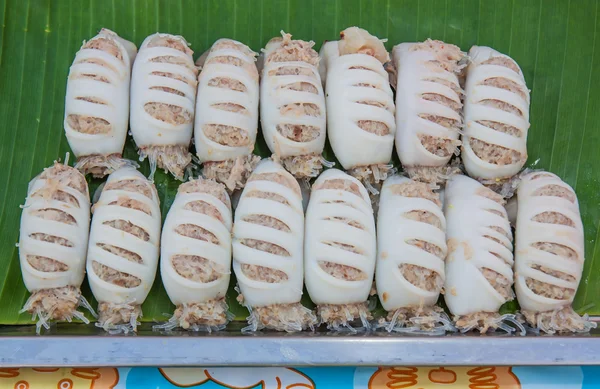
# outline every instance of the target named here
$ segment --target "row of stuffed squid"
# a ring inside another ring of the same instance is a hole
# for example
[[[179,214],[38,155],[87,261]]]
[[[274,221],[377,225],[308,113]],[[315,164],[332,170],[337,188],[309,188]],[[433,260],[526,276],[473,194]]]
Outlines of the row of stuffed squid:
[[[110,174],[96,202],[91,207],[87,183],[79,170],[57,162],[31,181],[22,214],[19,250],[24,282],[31,294],[23,310],[31,313],[38,324],[38,332],[52,321],[86,320],[78,308],[82,306],[95,311],[80,293],[85,273],[98,306],[97,325],[110,332],[136,331],[142,306],[154,282],[159,263],[162,283],[176,309],[167,322],[154,326],[158,330],[186,329],[211,331],[223,329],[232,318],[226,299],[232,268],[237,278],[238,301],[250,310],[246,332],[265,329],[291,332],[312,329],[322,324],[333,330],[384,329],[391,331],[442,335],[445,331],[496,330],[525,332],[524,325],[549,333],[588,330],[596,325],[575,313],[571,305],[582,276],[584,257],[584,236],[577,198],[572,188],[551,172],[537,171],[522,174],[510,216],[502,196],[466,175],[451,175],[442,194],[425,184],[400,175],[392,175],[383,182],[377,212],[362,181],[338,169],[327,169],[314,181],[305,210],[300,183],[279,162],[264,158],[251,173],[234,210],[226,186],[208,178],[193,179],[180,185],[163,227],[158,196],[154,184],[133,167],[123,167]],[[498,313],[502,305],[514,298],[513,285],[521,308],[519,315]],[[388,315],[373,319],[375,293]],[[304,285],[316,309],[310,309],[301,303]],[[450,316],[437,303],[442,293]],[[516,231],[516,248],[510,218]]]
[[[547,332],[590,330],[594,325],[571,308],[582,274],[584,255],[583,229],[575,191],[551,172],[520,172],[527,159],[526,139],[529,126],[529,93],[521,70],[513,59],[492,49],[475,46],[466,54],[453,45],[431,40],[394,46],[391,58],[380,39],[354,26],[341,32],[339,41],[325,42],[318,54],[312,42],[293,40],[289,33],[270,40],[259,56],[241,42],[221,38],[194,63],[192,51],[183,37],[157,33],[148,37],[139,49],[107,29],[83,45],[71,68],[67,85],[65,132],[77,160],[75,168],[57,162],[31,182],[21,220],[20,256],[25,284],[32,295],[23,309],[38,319],[38,332],[52,321],[85,319],[78,306],[94,310],[79,292],[86,274],[98,306],[97,325],[110,332],[134,332],[160,263],[161,281],[176,308],[167,322],[154,326],[158,329],[220,330],[232,319],[225,297],[233,268],[237,281],[238,301],[250,311],[247,330],[302,331],[323,324],[332,329],[368,329],[435,334],[458,330],[525,332],[524,325]],[[161,209],[152,176],[161,167],[183,182],[161,227]],[[141,158],[150,160],[150,180],[137,171],[135,162],[121,158],[129,124]],[[109,177],[92,208],[85,176]],[[273,157],[262,161],[253,152],[260,118],[263,135]],[[342,170],[335,169],[322,155],[327,136]],[[519,315],[499,313],[501,306],[516,296],[521,308]],[[397,174],[391,162],[394,144],[406,177]],[[375,294],[388,314],[374,320]],[[300,304],[304,285],[316,309]],[[203,163],[202,178],[193,179],[193,165]],[[516,191],[507,213],[505,197],[511,197]],[[437,305],[442,294],[448,311]],[[314,178],[311,188],[299,184]],[[196,156],[189,152],[193,136]]]
[[[327,135],[336,158],[344,170],[364,183],[371,194],[394,171],[391,162],[394,143],[402,165],[412,179],[438,185],[458,170],[457,155],[462,144],[462,160],[467,173],[478,180],[498,185],[504,183],[521,170],[527,158],[526,141],[529,124],[529,93],[521,70],[513,59],[490,48],[474,46],[467,55],[454,45],[431,40],[420,43],[402,43],[393,48],[391,58],[380,39],[357,27],[351,27],[341,32],[339,41],[324,42],[319,54],[314,50],[312,41],[295,40],[287,33],[270,41],[259,56],[244,44],[230,39],[220,39],[194,63],[192,51],[183,37],[158,33],[145,38],[138,53],[134,44],[105,29],[82,46],[75,59],[68,78],[64,126],[68,141],[78,159],[76,167],[84,173],[103,176],[123,166],[136,164],[121,158],[129,124],[141,160],[149,158],[152,173],[161,167],[182,181],[196,161],[203,164],[203,175],[225,184],[230,192],[241,189],[260,158],[253,154],[259,123],[259,102],[262,133],[274,159],[278,161],[296,178],[311,179],[333,164],[322,156]],[[193,135],[196,157],[189,153]]]

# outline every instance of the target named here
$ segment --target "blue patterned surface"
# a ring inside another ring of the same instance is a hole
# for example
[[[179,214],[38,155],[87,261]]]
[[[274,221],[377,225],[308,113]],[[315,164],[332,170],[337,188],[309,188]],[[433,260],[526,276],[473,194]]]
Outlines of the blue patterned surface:
[[[429,367],[361,368],[347,367],[317,368],[179,368],[96,368],[24,369],[0,368],[0,389],[45,389],[49,388],[70,389],[164,389],[187,388],[216,389],[313,389],[317,388],[372,389],[542,389],[583,389],[600,388],[600,366],[590,367]]]
[[[231,388],[263,388],[267,389],[300,388],[332,388],[383,389],[395,379],[404,384],[403,388],[426,389],[435,388],[456,389],[463,388],[468,389],[471,383],[478,379],[490,383],[490,387],[516,389],[577,389],[600,388],[600,366],[590,367],[535,367],[489,368],[408,368],[388,369],[381,371],[376,368],[361,368],[347,367],[287,369],[283,368],[198,368],[186,370],[147,368],[119,369],[120,380],[115,389],[172,389],[184,387],[208,389]],[[441,382],[449,377],[455,378],[455,382]],[[480,372],[484,377],[474,378],[474,372]],[[381,380],[375,379],[379,373]],[[412,384],[408,376],[414,378]]]

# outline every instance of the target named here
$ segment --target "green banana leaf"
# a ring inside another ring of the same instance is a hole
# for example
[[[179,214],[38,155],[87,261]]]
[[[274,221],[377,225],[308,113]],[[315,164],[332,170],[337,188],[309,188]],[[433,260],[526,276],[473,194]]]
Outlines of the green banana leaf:
[[[556,0],[199,0],[0,0],[0,177],[0,324],[30,323],[30,316],[18,314],[28,295],[21,279],[17,249],[20,209],[26,195],[28,181],[56,159],[63,158],[69,149],[63,130],[64,98],[69,67],[83,40],[91,38],[104,26],[139,45],[146,36],[158,31],[184,35],[198,56],[218,38],[227,37],[239,40],[258,50],[282,29],[298,38],[315,41],[318,49],[324,40],[335,39],[344,27],[357,25],[382,38],[388,38],[387,49],[400,42],[424,40],[429,37],[453,43],[467,51],[474,44],[491,46],[513,57],[523,69],[532,96],[528,167],[548,169],[558,174],[577,190],[585,227],[586,251],[585,269],[574,308],[600,315],[600,120],[600,47],[599,1],[593,0],[562,1]],[[164,320],[163,314],[174,310],[158,278],[143,308],[146,320]],[[164,216],[173,200],[178,183],[160,172],[155,176]],[[235,293],[230,293],[230,304],[239,318],[246,312],[235,301]],[[129,140],[125,154],[129,158],[137,157],[133,144]],[[264,142],[258,142],[257,152],[268,155]],[[91,191],[96,188],[100,181],[90,181]],[[91,294],[84,283],[84,294],[91,299]],[[146,174],[149,168],[143,163],[142,169]]]

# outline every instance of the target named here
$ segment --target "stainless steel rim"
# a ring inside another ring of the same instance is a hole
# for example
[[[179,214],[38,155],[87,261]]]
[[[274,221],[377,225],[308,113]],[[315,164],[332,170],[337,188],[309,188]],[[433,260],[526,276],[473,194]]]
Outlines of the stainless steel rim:
[[[209,334],[177,332],[167,335],[154,332],[145,324],[137,335],[121,336],[108,335],[93,327],[80,325],[63,325],[43,336],[35,336],[33,327],[0,327],[0,367],[115,366],[315,366],[348,365],[358,366],[445,365],[585,365],[600,364],[600,330],[588,334],[542,336],[512,336],[467,334],[455,334],[438,337],[416,336],[382,333],[351,334],[322,332],[293,334],[263,333],[248,335],[232,330]]]

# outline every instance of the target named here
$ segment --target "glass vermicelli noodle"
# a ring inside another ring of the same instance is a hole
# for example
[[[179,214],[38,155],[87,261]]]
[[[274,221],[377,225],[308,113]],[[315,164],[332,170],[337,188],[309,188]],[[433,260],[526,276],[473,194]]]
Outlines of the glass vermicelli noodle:
[[[457,46],[430,39],[420,43],[403,43],[395,46],[392,51],[393,63],[397,72],[396,87],[396,120],[397,128],[395,140],[396,148],[402,165],[412,179],[436,185],[444,181],[454,171],[458,171],[457,167],[449,166],[451,157],[458,152],[459,142],[459,132],[463,126],[462,111],[462,99],[464,93],[459,83],[458,75],[463,67],[462,62],[465,55]]]
[[[256,53],[241,43],[230,39],[218,39],[209,51],[196,63],[202,67],[199,79],[196,107],[194,136],[197,155],[203,165],[203,173],[205,177],[214,179],[225,184],[229,191],[242,188],[261,157],[252,154],[256,139],[258,124],[259,78],[255,62]]]
[[[513,59],[488,47],[473,46],[469,52],[470,63],[467,69],[465,89],[466,94],[464,112],[465,127],[463,136],[462,157],[465,168],[469,175],[485,183],[497,184],[510,178],[519,172],[527,160],[527,135],[529,127],[529,113],[530,95],[522,71]]]
[[[340,33],[340,41],[326,42],[321,49],[321,59],[324,63],[320,71],[326,75],[327,122],[329,138],[334,153],[344,169],[364,183],[372,193],[376,192],[372,185],[384,180],[392,167],[390,163],[393,148],[395,129],[393,93],[389,84],[389,77],[382,65],[390,59],[382,41],[363,30],[353,26]]]
[[[77,170],[65,164],[56,162],[53,166],[47,168],[30,182],[21,217],[19,248],[20,265],[25,286],[31,294],[21,312],[28,312],[32,314],[32,320],[36,320],[36,333],[40,333],[42,327],[49,329],[50,320],[69,321],[76,317],[87,324],[90,322],[77,309],[80,305],[94,312],[89,304],[81,294],[80,288],[85,276],[85,261],[87,248],[90,216],[90,203],[87,183],[83,175]]]
[[[197,81],[196,79],[198,71],[192,57],[193,53],[185,39],[180,36],[157,33],[146,38],[141,46],[133,68],[131,87],[131,108],[130,113],[131,131],[141,159],[148,158],[151,168],[150,174],[152,178],[157,167],[169,172],[182,181],[187,167],[191,161],[191,154],[189,148],[192,139]]]
[[[316,177],[324,166],[334,166],[322,157],[326,134],[326,113],[325,98],[317,66],[319,61],[318,53],[313,49],[314,41],[292,40],[292,35],[282,32],[282,38],[273,38],[266,46],[263,53],[263,64],[260,88],[261,100],[260,108],[262,129],[265,140],[270,150],[283,166],[297,178],[305,178]]]
[[[329,169],[320,175],[313,185],[306,215],[305,257],[304,262],[307,289],[312,301],[317,305],[317,314],[321,323],[325,323],[329,329],[339,330],[345,328],[356,331],[353,321],[358,320],[362,328],[369,329],[371,316],[367,300],[372,288],[376,257],[376,240],[374,216],[368,192],[359,180],[337,169]]]
[[[264,328],[290,332],[313,328],[316,318],[313,312],[300,304],[302,294],[304,273],[303,266],[304,213],[303,212],[301,190],[297,180],[279,164],[269,159],[260,162],[248,180],[236,208],[233,232],[233,268],[237,277],[239,292],[238,300],[249,309],[248,326],[241,331],[256,331]]]
[[[586,314],[581,318],[571,306],[581,279],[584,262],[584,231],[581,219],[577,197],[572,188],[551,172],[530,172],[522,176],[517,193],[518,204],[516,229],[515,282],[516,293],[521,310],[528,324],[534,328],[551,334],[557,332],[586,332],[596,327],[596,323],[590,322]]]
[[[65,102],[64,130],[68,141],[77,159],[76,168],[82,171],[84,175],[90,173],[97,177],[102,177],[121,167],[135,164],[121,158],[127,134],[129,115],[129,100],[131,68],[134,62],[137,50],[134,44],[121,38],[115,33],[107,29],[102,29],[98,35],[84,43],[77,53],[69,72]]]
[[[98,303],[98,321],[96,325],[112,333],[136,331],[138,318],[142,315],[141,305],[146,299],[154,280],[158,263],[161,223],[161,216],[158,196],[154,185],[139,172],[132,168],[122,168],[111,174],[102,190],[99,200],[94,204],[87,256],[87,273],[92,292]]]
[[[514,299],[513,286],[513,255],[512,234],[502,196],[473,179],[462,175],[454,175],[448,180],[445,190],[444,213],[446,220],[447,246],[445,291],[444,298],[458,329],[465,332],[475,329],[483,333],[491,329],[501,329],[510,333],[516,329],[507,323],[515,324],[524,335],[525,330],[512,314],[499,315],[499,310],[502,304]]]
[[[442,289],[445,278],[444,261],[447,251],[445,230],[446,224],[439,197],[427,184],[413,181],[408,178],[396,175],[387,178],[381,189],[377,222],[377,243],[376,286],[382,306],[388,313],[387,318],[380,320],[382,326],[389,331],[422,333],[427,334],[444,334],[446,330],[453,330],[450,320],[441,307],[435,305]]]
[[[211,331],[223,329],[231,318],[225,298],[229,283],[231,264],[231,238],[232,218],[231,203],[224,185],[208,179],[198,179],[180,185],[174,201],[168,213],[163,227],[161,241],[161,278],[170,299],[177,307],[169,322],[154,327],[168,330],[178,327],[186,329]]]

